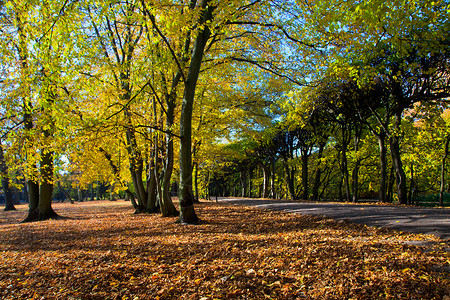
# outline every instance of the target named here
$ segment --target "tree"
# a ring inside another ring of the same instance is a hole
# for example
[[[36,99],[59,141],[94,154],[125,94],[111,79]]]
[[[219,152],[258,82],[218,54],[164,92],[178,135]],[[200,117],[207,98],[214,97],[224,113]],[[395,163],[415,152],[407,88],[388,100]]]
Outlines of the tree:
[[[34,6],[21,2],[15,3],[7,2],[1,7],[4,12],[1,17],[6,24],[3,47],[10,50],[8,57],[10,65],[11,74],[5,82],[18,79],[18,84],[7,90],[11,107],[16,106],[23,119],[17,129],[22,129],[19,134],[11,134],[11,152],[17,149],[21,150],[21,159],[25,159],[23,169],[26,177],[29,196],[29,213],[25,221],[40,220],[57,217],[51,206],[51,200],[53,188],[53,159],[56,147],[53,137],[56,118],[56,101],[61,95],[57,85],[61,83],[60,73],[64,64],[57,57],[64,52],[64,46],[70,47],[69,43],[60,43],[68,37],[56,25],[58,18],[49,18],[60,4],[55,2],[49,2]],[[19,104],[15,98],[20,99],[23,103]]]
[[[4,155],[3,146],[1,142],[0,144],[0,173],[2,185],[2,187],[5,199],[5,206],[4,210],[7,211],[16,210],[16,209],[13,202],[13,195],[10,186],[10,182],[8,176],[8,167],[7,167]]]

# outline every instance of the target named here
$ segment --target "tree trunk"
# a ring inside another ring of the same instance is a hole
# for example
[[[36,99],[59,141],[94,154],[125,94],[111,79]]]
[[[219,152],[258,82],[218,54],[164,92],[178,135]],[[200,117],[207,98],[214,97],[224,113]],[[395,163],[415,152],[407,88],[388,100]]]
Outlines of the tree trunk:
[[[138,148],[130,113],[127,107],[124,111],[126,119],[127,127],[126,132],[127,146],[127,150],[129,157],[130,166],[129,167],[135,192],[139,207],[140,211],[145,211],[148,197],[147,193],[145,190],[143,182],[143,160],[140,152]],[[129,92],[125,93],[129,95]],[[127,98],[124,99],[127,101]]]
[[[53,152],[51,151],[46,152],[44,148],[44,154],[41,161],[41,170],[42,182],[40,188],[39,206],[38,204],[40,217],[38,219],[43,220],[59,217],[53,210],[51,204],[52,204],[53,182]]]
[[[2,187],[4,192],[5,200],[5,206],[4,211],[11,211],[16,210],[15,206],[14,205],[13,193],[12,192],[9,185],[9,179],[6,177],[2,177]]]
[[[400,152],[399,144],[399,140],[398,136],[392,136],[390,139],[391,156],[392,156],[393,165],[396,176],[397,191],[398,197],[400,204],[407,204],[407,195],[406,176],[403,167]]]
[[[325,143],[320,143],[319,145],[319,149],[317,159],[317,163],[316,172],[315,176],[313,189],[312,194],[312,200],[317,201],[319,201],[319,193],[321,174],[321,167],[320,163],[322,158],[325,145]]]
[[[4,211],[9,211],[16,210],[13,200],[13,195],[9,185],[8,170],[5,160],[4,156],[3,149],[0,142],[0,175],[2,178],[1,183],[2,181],[2,186],[5,198],[5,206]]]
[[[352,201],[353,203],[357,203],[358,199],[359,185],[359,170],[361,162],[361,159],[358,157],[357,152],[359,151],[360,133],[361,135],[360,130],[355,130],[355,134],[354,141],[355,146],[356,158],[355,165],[352,172]]]
[[[104,157],[108,161],[114,175],[116,179],[121,185],[125,187],[125,191],[129,196],[132,204],[135,210],[135,213],[139,213],[139,207],[137,203],[135,202],[135,198],[134,194],[130,191],[129,187],[124,185],[121,181],[118,167],[116,166],[112,160],[112,156],[102,148],[100,146],[99,151],[99,152],[103,153]],[[111,192],[110,196],[112,196],[112,189]]]
[[[100,192],[100,183],[101,182],[97,181],[96,192],[96,199],[99,200],[100,200],[101,197]]]
[[[246,171],[245,170],[240,172],[240,177],[241,193],[241,197],[246,197],[247,193],[246,173]]]
[[[252,176],[253,172],[252,168],[250,168],[248,174],[249,184],[248,189],[248,193],[247,197],[252,198],[252,191],[253,187]]]
[[[154,158],[151,158],[149,164],[149,168],[147,178],[147,206],[146,204],[147,209],[146,212],[149,213],[154,213],[157,211],[156,206],[157,201],[156,182],[156,176]]]
[[[445,183],[445,168],[446,160],[448,156],[450,139],[450,136],[447,136],[446,139],[444,149],[444,155],[442,159],[441,168],[441,180],[440,184],[439,201],[439,206],[441,206],[442,207],[444,205],[443,200],[444,191]]]
[[[173,85],[172,90],[172,94],[166,96],[166,102],[167,106],[166,115],[166,132],[164,136],[165,142],[165,156],[163,166],[163,171],[161,175],[161,182],[158,181],[158,177],[155,173],[157,192],[159,196],[159,200],[161,212],[163,217],[179,216],[179,213],[176,209],[172,201],[170,191],[170,183],[173,171],[174,159],[174,152],[173,137],[171,131],[174,121],[174,115],[176,104],[175,100],[176,96],[175,92],[175,88]],[[155,151],[156,154],[158,151]],[[160,191],[157,189],[160,188]]]
[[[129,187],[127,186],[125,191],[128,198],[131,202],[133,207],[135,210],[134,214],[136,214],[140,213],[139,209],[139,205],[136,202],[134,194],[130,191]]]
[[[53,91],[54,87],[48,82],[44,82],[42,93],[46,102],[41,109],[42,113],[41,117],[50,125],[48,129],[42,129],[44,147],[41,148],[40,173],[41,177],[41,181],[38,204],[37,208],[30,209],[27,217],[23,222],[44,220],[51,219],[55,219],[59,217],[53,209],[52,206],[52,201],[54,173],[54,153],[51,149],[51,139],[53,138],[53,134],[51,131],[54,126],[54,120],[53,120],[51,108],[54,103],[55,95]]]
[[[129,168],[140,211],[145,211],[148,197],[143,182],[143,159],[136,140],[135,131],[133,124],[129,107],[127,107],[122,111],[124,112],[125,122],[126,147],[129,159]],[[120,76],[122,93],[121,97],[122,103],[129,103],[131,96],[131,91],[129,74],[125,73],[121,73]]]
[[[43,153],[41,159],[40,166],[41,164],[40,170],[42,178],[42,182],[40,188],[39,198],[37,207],[33,209],[29,209],[28,217],[22,222],[28,222],[45,220],[50,219],[55,219],[59,217],[57,214],[52,208],[53,178],[53,152],[43,149]]]
[[[83,202],[83,192],[81,188],[79,187],[81,186],[77,186],[77,197],[79,202]]]
[[[395,176],[394,167],[391,167],[390,171],[389,182],[388,189],[387,200],[388,202],[392,202],[393,200],[393,188],[395,180]]]
[[[387,174],[386,155],[385,134],[376,135],[378,140],[379,145],[380,155],[379,157],[380,161],[380,181],[379,200],[384,203],[387,202],[386,193],[386,184]]]
[[[117,200],[114,193],[115,183],[111,185],[110,188],[110,201],[115,201]]]
[[[208,169],[207,174],[207,181],[205,185],[205,188],[206,186],[204,193],[203,191],[205,199],[210,200],[211,200],[209,190],[210,181],[211,177],[211,173]]]
[[[94,186],[92,182],[90,185],[90,190],[91,194],[90,197],[90,201],[94,201],[95,199]]]
[[[160,200],[161,212],[165,212],[162,215],[166,217],[173,216],[179,216],[179,212],[176,209],[172,201],[170,193],[170,181],[172,174],[174,157],[173,140],[171,135],[167,133],[166,136],[166,158],[165,162],[161,188],[161,196]]]
[[[66,199],[68,199],[71,204],[75,203],[74,202],[70,195],[62,186],[59,180],[57,183],[58,188],[61,190],[64,195]]]
[[[195,167],[194,185],[195,187],[195,195],[194,202],[196,203],[200,203],[199,196],[198,176],[199,171],[198,164],[196,161],[194,168]]]
[[[195,40],[190,63],[187,77],[184,86],[184,91],[180,121],[180,186],[180,197],[179,201],[180,209],[180,223],[185,224],[197,224],[199,220],[195,212],[194,205],[194,200],[192,188],[192,161],[191,150],[192,114],[196,88],[206,44],[210,36],[210,31],[208,27],[205,23],[211,20],[214,7],[209,5],[209,0],[202,0],[201,5],[203,13],[199,22],[202,27],[199,31]]]
[[[302,149],[301,153],[302,157],[302,178],[303,194],[302,199],[304,200],[308,200],[309,196],[308,176],[308,162],[309,158],[308,149]]]
[[[294,175],[295,175],[295,171],[290,169],[288,163],[286,159],[285,159],[284,163],[286,176],[288,190],[290,198],[290,200],[296,200]]]
[[[263,177],[263,198],[267,198],[269,195],[269,189],[270,173],[269,168],[263,164],[262,163]]]
[[[342,171],[343,182],[345,190],[346,196],[346,201],[349,202],[350,202],[352,197],[351,196],[350,186],[349,179],[348,165],[346,151],[346,145],[343,145],[342,152],[341,173]]]
[[[352,172],[352,201],[353,203],[357,203],[358,202],[359,186],[359,170],[360,166],[358,161]]]
[[[24,11],[18,11],[15,16],[17,24],[17,28],[19,40],[19,44],[18,51],[20,62],[21,72],[22,78],[28,78],[30,77],[29,73],[27,44],[26,39],[27,39],[24,27],[25,22],[22,18],[22,14],[26,17],[27,13],[24,9]],[[30,136],[30,133],[33,128],[33,120],[32,111],[33,109],[29,94],[23,97],[23,105],[22,109],[23,113],[23,119],[25,135],[30,138],[26,140],[32,141],[33,136]],[[39,186],[37,182],[32,175],[28,177],[26,183],[28,192],[29,212],[37,209],[39,202]],[[28,86],[24,86],[23,89],[25,91],[30,88]],[[32,168],[37,169],[35,164]]]
[[[414,166],[413,162],[411,162],[410,169],[410,183],[408,195],[408,204],[411,205],[413,204],[413,197],[415,184],[414,179]]]
[[[39,202],[39,185],[37,181],[31,175],[26,181],[27,188],[28,192],[29,208],[29,212],[37,209]],[[24,114],[23,118],[25,133],[28,134],[33,128],[33,123],[32,119],[31,110],[32,110],[31,105],[28,101],[24,101],[24,108],[23,106]],[[35,165],[32,167],[37,169]],[[31,136],[30,139],[31,141]]]
[[[272,157],[271,160],[271,169],[272,167],[271,175],[271,179],[270,198],[274,199],[276,198],[275,181],[275,158]]]

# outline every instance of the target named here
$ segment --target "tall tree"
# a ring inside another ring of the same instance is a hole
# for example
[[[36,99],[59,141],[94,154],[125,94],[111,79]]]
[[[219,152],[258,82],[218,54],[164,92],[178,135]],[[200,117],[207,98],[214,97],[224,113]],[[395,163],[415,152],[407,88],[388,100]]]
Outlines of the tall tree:
[[[8,80],[18,79],[18,85],[7,91],[21,100],[20,110],[23,120],[20,127],[21,132],[14,135],[12,151],[20,144],[24,147],[19,148],[24,161],[23,170],[27,179],[27,184],[29,195],[29,213],[25,221],[43,220],[57,217],[51,206],[51,200],[53,188],[53,157],[56,145],[53,138],[56,116],[55,101],[58,96],[57,87],[60,82],[62,65],[60,58],[65,49],[64,45],[70,47],[70,42],[62,43],[62,39],[67,41],[67,35],[61,31],[58,23],[65,9],[65,4],[52,1],[35,5],[20,1],[16,3],[6,2],[2,16],[7,24],[4,37],[13,48],[9,53],[10,61],[17,59],[16,68],[12,68]],[[1,46],[9,47],[8,43]],[[55,11],[59,12],[55,17]]]

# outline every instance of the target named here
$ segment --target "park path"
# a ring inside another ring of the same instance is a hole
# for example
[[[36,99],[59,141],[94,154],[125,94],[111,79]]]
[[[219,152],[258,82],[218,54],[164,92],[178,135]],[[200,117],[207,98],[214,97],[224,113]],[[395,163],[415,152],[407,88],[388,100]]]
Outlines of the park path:
[[[372,226],[387,227],[407,232],[418,233],[432,234],[443,239],[450,239],[450,208],[428,208],[418,207],[396,206],[357,204],[352,204],[321,202],[297,202],[276,200],[241,198],[229,198],[218,198],[218,203],[226,203],[252,206],[264,209],[278,210],[309,215],[325,215],[337,220],[347,220],[351,222]]]

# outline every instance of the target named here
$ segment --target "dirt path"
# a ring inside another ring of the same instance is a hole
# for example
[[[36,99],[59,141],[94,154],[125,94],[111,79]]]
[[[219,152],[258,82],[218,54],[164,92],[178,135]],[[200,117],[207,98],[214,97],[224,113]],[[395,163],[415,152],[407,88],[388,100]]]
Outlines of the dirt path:
[[[365,204],[320,203],[316,202],[295,202],[275,200],[271,200],[240,198],[217,198],[220,203],[224,202],[233,204],[246,205],[267,209],[277,210],[310,215],[324,215],[339,220],[347,220],[351,222],[372,226],[387,227],[407,232],[418,233],[432,234],[444,239],[450,239],[450,209],[446,208],[426,208],[399,206],[369,205]]]

